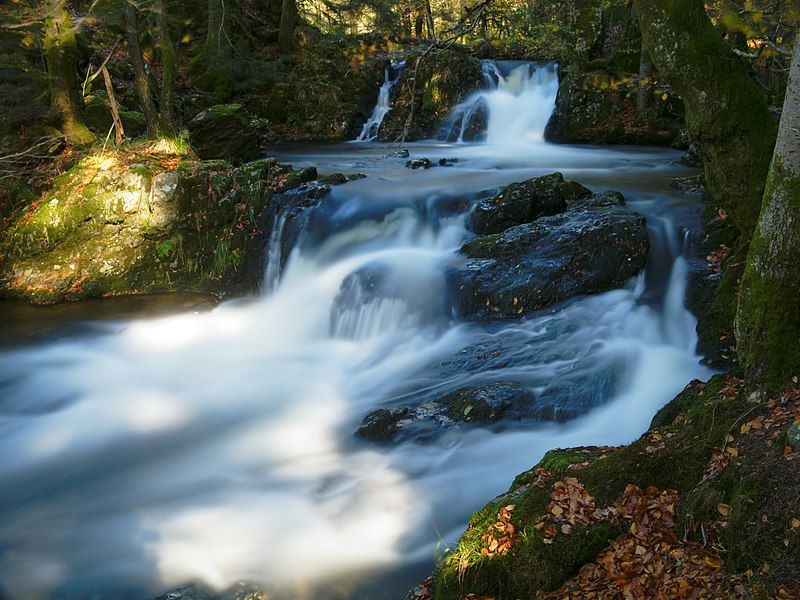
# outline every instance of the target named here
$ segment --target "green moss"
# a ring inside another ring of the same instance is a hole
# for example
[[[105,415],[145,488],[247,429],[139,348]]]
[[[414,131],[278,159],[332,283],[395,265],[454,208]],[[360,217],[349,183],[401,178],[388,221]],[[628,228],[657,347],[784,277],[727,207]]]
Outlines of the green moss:
[[[644,488],[677,489],[681,498],[694,496],[715,447],[720,446],[729,430],[753,406],[741,399],[726,397],[722,392],[730,388],[730,381],[720,374],[707,383],[693,382],[674,400],[657,414],[650,430],[633,444],[616,449],[590,447],[550,450],[534,468],[517,477],[508,492],[490,503],[472,516],[470,526],[453,552],[440,565],[436,572],[434,587],[436,600],[456,599],[467,593],[503,598],[534,598],[537,591],[554,589],[576,574],[582,565],[593,560],[609,541],[622,533],[623,527],[606,523],[574,527],[570,535],[557,535],[550,544],[545,544],[541,533],[533,527],[537,518],[546,514],[553,483],[566,476],[577,478],[594,498],[598,507],[608,506],[618,499],[629,483]],[[507,556],[483,557],[480,549],[486,545],[481,537],[497,519],[499,509],[508,504],[515,505],[511,521],[522,534],[521,540]],[[758,499],[754,491],[760,484],[738,479],[735,470],[726,475],[731,485],[723,484],[712,494],[691,505],[693,512],[711,517],[719,502],[724,500],[749,506],[747,498]],[[679,521],[687,534],[698,515],[691,515],[679,503]]]
[[[800,337],[800,285],[796,272],[800,259],[799,237],[794,229],[796,216],[800,214],[800,178],[784,169],[779,157],[775,157],[765,190],[765,204],[759,226],[750,245],[748,261],[742,279],[738,303],[736,330],[739,358],[749,379],[776,390],[786,384],[800,372],[800,353],[797,348]]]

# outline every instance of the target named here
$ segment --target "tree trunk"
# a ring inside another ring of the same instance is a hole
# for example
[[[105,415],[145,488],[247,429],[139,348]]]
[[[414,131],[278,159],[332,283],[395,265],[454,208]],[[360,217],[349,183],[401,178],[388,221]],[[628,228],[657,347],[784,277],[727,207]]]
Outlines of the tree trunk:
[[[225,0],[208,0],[208,28],[206,40],[204,46],[208,57],[212,59],[222,56],[227,56],[230,45],[227,36],[227,20]]]
[[[154,139],[158,133],[158,116],[151,93],[146,72],[139,39],[139,31],[135,8],[129,1],[125,0],[124,7],[130,57],[133,63],[136,90],[144,115],[148,139]]]
[[[645,45],[658,71],[684,99],[689,134],[697,144],[705,164],[705,181],[708,192],[731,217],[741,233],[745,243],[751,238],[759,212],[776,133],[776,128],[760,90],[743,65],[715,30],[704,9],[702,0],[634,0]]]
[[[292,52],[294,37],[294,31],[297,14],[297,9],[296,0],[283,0],[279,30],[278,49],[280,54],[288,54]]]
[[[162,75],[160,105],[162,125],[164,129],[172,133],[177,132],[177,124],[174,111],[175,101],[175,89],[178,57],[171,39],[169,32],[168,22],[164,0],[157,0],[156,5],[159,41],[162,61]]]
[[[637,92],[636,107],[636,115],[638,119],[645,120],[647,110],[651,104],[651,90],[652,88],[651,79],[653,72],[653,62],[649,55],[646,47],[643,42],[640,57],[639,80],[639,87]]]
[[[430,0],[423,0],[424,4],[428,36],[431,40],[435,38],[435,34],[434,23],[431,6]]]
[[[790,382],[791,377],[800,375],[800,39],[796,39],[787,89],[777,139],[768,177],[761,212],[752,242],[741,286],[736,323],[737,353],[747,379],[770,388],[777,388]]]
[[[51,102],[58,117],[61,129],[67,140],[73,143],[88,144],[94,140],[94,136],[88,129],[82,119],[80,107],[79,87],[77,77],[77,46],[71,18],[66,6],[66,0],[45,0],[44,5],[45,14],[44,51],[51,88]]]
[[[124,139],[124,129],[121,120],[118,106],[111,78],[106,66],[104,64],[101,68],[101,70],[108,98],[115,131],[115,145],[119,146]]]

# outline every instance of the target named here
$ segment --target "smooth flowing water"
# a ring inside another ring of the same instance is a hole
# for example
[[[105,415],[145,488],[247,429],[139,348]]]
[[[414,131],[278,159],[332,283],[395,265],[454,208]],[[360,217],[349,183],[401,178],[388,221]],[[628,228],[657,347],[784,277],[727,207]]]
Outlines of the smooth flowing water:
[[[691,379],[710,375],[694,353],[694,320],[683,307],[686,266],[681,256],[697,232],[698,200],[674,195],[667,185],[671,177],[689,174],[671,151],[553,146],[524,139],[498,144],[410,144],[411,156],[460,159],[452,166],[412,172],[385,147],[367,143],[277,151],[278,157],[297,165],[314,164],[323,172],[363,172],[369,177],[334,188],[282,270],[270,266],[265,297],[224,303],[211,312],[150,319],[106,321],[74,335],[5,350],[0,356],[0,570],[1,589],[12,599],[115,597],[143,599],[174,585],[197,580],[222,590],[238,581],[252,581],[288,598],[399,598],[430,571],[443,544],[454,544],[472,512],[507,487],[516,474],[532,466],[547,449],[573,445],[626,443],[643,433],[654,413]],[[654,246],[648,271],[619,290],[574,300],[516,322],[481,325],[454,321],[443,302],[443,273],[468,235],[463,224],[468,201],[476,192],[557,170],[593,189],[621,189],[631,209],[646,214]],[[384,448],[356,441],[352,435],[367,412],[483,382],[515,381],[538,393],[550,383],[577,373],[600,379],[613,368],[619,385],[593,397],[593,409],[568,424],[540,423],[501,428],[455,428],[430,441]],[[344,309],[337,299],[344,278],[361,268],[377,265],[397,284],[395,297],[349,302]],[[463,368],[463,349],[489,348],[506,358],[480,368]]]

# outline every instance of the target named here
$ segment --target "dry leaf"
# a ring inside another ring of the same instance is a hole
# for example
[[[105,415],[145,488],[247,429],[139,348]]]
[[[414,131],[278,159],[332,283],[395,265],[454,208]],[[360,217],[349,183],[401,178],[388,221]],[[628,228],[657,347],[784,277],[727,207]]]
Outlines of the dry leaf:
[[[728,517],[730,513],[730,506],[724,503],[719,503],[717,506],[717,512],[724,517]]]

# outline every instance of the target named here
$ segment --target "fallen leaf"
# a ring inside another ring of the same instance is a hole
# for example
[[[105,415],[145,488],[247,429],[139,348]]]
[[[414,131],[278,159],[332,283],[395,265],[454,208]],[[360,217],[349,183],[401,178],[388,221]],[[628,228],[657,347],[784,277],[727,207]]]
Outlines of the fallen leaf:
[[[719,503],[717,506],[717,512],[724,517],[728,517],[730,513],[730,506],[724,503]]]

